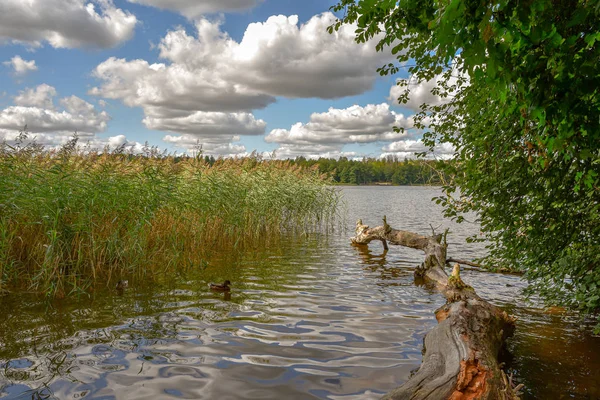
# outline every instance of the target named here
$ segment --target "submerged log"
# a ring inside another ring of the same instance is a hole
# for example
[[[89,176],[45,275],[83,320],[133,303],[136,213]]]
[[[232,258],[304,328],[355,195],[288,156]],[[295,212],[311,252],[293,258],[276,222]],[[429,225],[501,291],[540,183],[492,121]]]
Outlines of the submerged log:
[[[447,303],[435,312],[438,325],[425,336],[423,362],[418,371],[403,385],[387,394],[383,399],[450,399],[454,400],[489,399],[518,399],[516,391],[507,383],[506,378],[498,363],[498,354],[506,338],[514,331],[515,319],[478,296],[472,287],[465,284],[460,277],[460,268],[457,263],[449,277],[444,269],[447,263],[446,251],[447,247],[446,237],[447,231],[442,235],[425,236],[406,231],[392,229],[384,218],[382,226],[370,228],[359,220],[356,227],[356,235],[351,239],[354,246],[365,246],[374,240],[381,241],[387,251],[387,244],[404,246],[425,251],[425,260],[414,274],[434,284],[447,299]]]

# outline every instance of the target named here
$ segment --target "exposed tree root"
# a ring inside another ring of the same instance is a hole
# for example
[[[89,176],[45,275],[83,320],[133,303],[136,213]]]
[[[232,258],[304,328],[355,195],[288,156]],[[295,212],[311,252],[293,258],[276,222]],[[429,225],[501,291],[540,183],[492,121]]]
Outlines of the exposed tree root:
[[[473,266],[471,267],[486,268],[480,264],[470,261],[458,259],[450,258],[446,259],[447,263],[456,263],[464,265]]]
[[[374,240],[381,241],[387,250],[387,243],[423,250],[426,258],[415,274],[434,284],[447,299],[447,303],[436,311],[437,327],[427,334],[424,340],[424,355],[421,367],[406,383],[386,395],[384,399],[445,399],[460,400],[483,399],[517,399],[519,387],[512,387],[512,380],[508,381],[497,361],[498,354],[505,340],[514,331],[515,319],[478,296],[473,289],[462,281],[458,263],[454,267],[452,275],[448,276],[444,269],[446,265],[447,233],[429,236],[424,236],[391,228],[384,217],[382,226],[370,228],[359,220],[356,229],[356,234],[351,240],[355,246],[365,246]]]

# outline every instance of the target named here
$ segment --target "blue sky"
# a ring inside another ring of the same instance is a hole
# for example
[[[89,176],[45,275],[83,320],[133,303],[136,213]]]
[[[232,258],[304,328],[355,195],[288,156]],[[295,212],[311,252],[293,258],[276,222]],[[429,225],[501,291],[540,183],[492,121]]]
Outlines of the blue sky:
[[[137,150],[145,142],[170,151],[190,152],[198,142],[207,154],[227,156],[244,155],[252,151],[275,152],[277,157],[356,157],[395,154],[404,157],[422,149],[418,133],[411,130],[404,135],[393,132],[392,126],[412,127],[411,116],[422,101],[435,102],[426,83],[416,87],[414,101],[402,108],[392,101],[398,95],[394,80],[408,76],[379,77],[375,68],[393,59],[388,53],[376,53],[374,42],[360,45],[354,42],[353,27],[347,26],[335,35],[329,35],[325,29],[335,18],[328,10],[336,1],[313,0],[77,0],[2,0],[0,7],[0,139],[11,142],[25,123],[38,142],[51,146],[60,145],[75,131],[94,147],[115,146],[125,143]]]

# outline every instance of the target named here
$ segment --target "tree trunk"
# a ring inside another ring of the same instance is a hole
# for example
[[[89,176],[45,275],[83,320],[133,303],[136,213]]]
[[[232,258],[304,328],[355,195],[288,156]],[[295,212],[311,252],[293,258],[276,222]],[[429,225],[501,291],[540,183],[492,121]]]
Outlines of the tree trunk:
[[[351,239],[354,246],[366,246],[373,240],[382,241],[387,251],[387,244],[400,245],[425,251],[425,259],[415,274],[434,284],[447,299],[447,303],[435,312],[438,325],[424,338],[424,355],[421,367],[406,383],[386,395],[383,399],[450,399],[454,400],[489,399],[518,399],[516,391],[507,380],[498,363],[497,357],[505,339],[514,331],[515,319],[478,296],[472,288],[464,283],[460,277],[460,267],[456,263],[452,275],[448,276],[445,271],[446,263],[446,232],[442,235],[423,236],[411,232],[392,229],[383,217],[384,224],[371,229],[358,220],[356,230],[356,235]]]

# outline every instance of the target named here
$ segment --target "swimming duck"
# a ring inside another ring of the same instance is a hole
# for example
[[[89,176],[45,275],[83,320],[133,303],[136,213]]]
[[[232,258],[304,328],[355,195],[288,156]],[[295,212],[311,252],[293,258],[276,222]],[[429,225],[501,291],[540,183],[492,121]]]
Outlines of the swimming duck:
[[[116,285],[116,290],[118,291],[122,291],[126,288],[128,287],[128,281],[126,280],[119,280]]]
[[[225,280],[223,284],[219,284],[211,283],[209,285],[210,289],[216,291],[221,291],[226,292],[230,291],[230,286],[231,282],[229,280]]]

